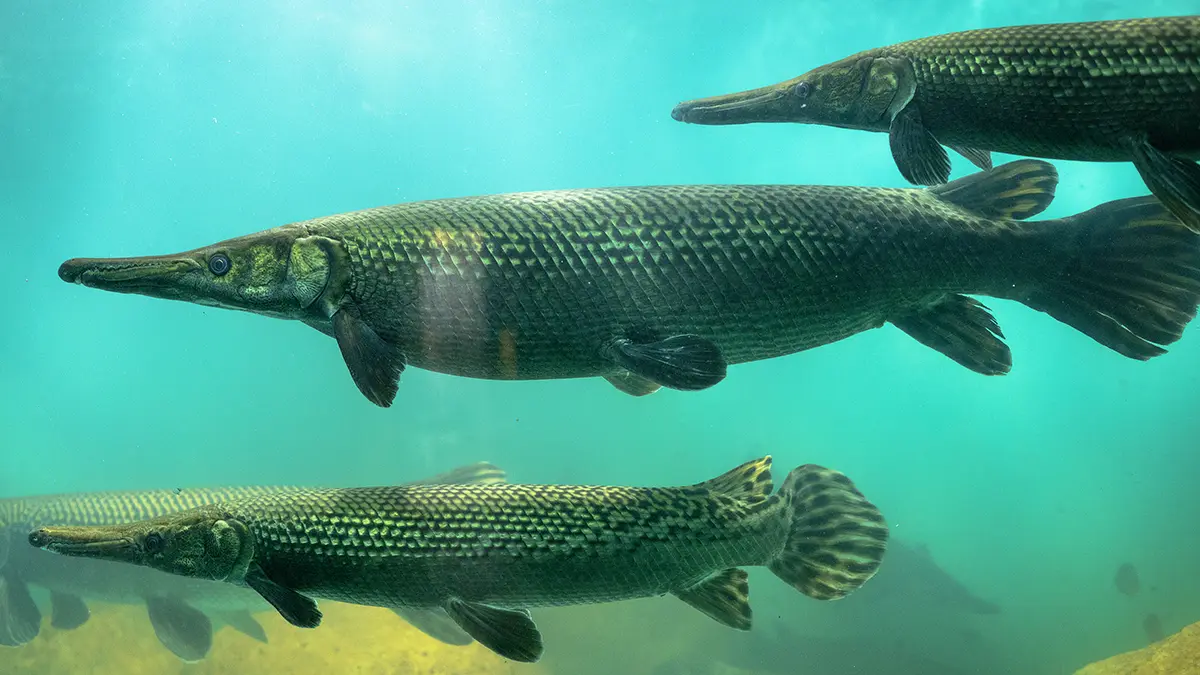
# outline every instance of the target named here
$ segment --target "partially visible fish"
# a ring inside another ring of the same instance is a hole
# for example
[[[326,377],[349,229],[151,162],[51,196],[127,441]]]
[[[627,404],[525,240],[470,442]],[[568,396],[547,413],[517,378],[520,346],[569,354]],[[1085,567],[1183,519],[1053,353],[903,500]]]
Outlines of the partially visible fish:
[[[1152,644],[1165,639],[1166,633],[1158,615],[1154,613],[1150,613],[1143,619],[1143,629],[1149,642]]]
[[[915,185],[944,183],[951,172],[945,145],[984,169],[991,166],[991,151],[1039,157],[1089,161],[1132,161],[1151,191],[1189,228],[1200,231],[1200,136],[1200,15],[1122,20],[1001,27],[938,35],[861,52],[777,84],[748,91],[679,103],[671,114],[678,121],[714,125],[772,122],[806,123],[888,133],[892,156],[902,175]]]
[[[325,217],[268,230],[175,255],[64,261],[58,272],[62,280],[100,289],[185,301],[299,320],[335,338],[353,380],[368,401],[391,406],[401,373],[409,365],[462,376],[509,380],[603,377],[624,393],[643,396],[663,387],[689,391],[713,386],[726,376],[727,365],[776,357],[832,343],[888,323],[975,372],[996,376],[1011,370],[1011,353],[990,310],[970,294],[1012,299],[1048,314],[1130,359],[1150,360],[1182,336],[1200,301],[1200,240],[1151,197],[1108,202],[1076,216],[1024,223],[1051,204],[1058,177],[1050,163],[1024,159],[926,190],[804,185],[697,185],[562,190],[416,202]]]
[[[1133,596],[1140,592],[1140,579],[1136,567],[1130,563],[1124,563],[1118,569],[1114,578],[1114,584],[1118,591],[1128,596]]]
[[[745,631],[751,626],[747,573],[739,567],[760,564],[809,597],[828,600],[843,597],[873,577],[883,557],[889,531],[879,511],[840,473],[809,464],[793,471],[773,496],[769,456],[743,465],[715,479],[687,487],[647,488],[544,485],[442,485],[335,489],[244,496],[179,513],[121,525],[42,528],[29,534],[29,544],[65,555],[121,561],[190,577],[225,581],[255,589],[291,623],[305,628],[320,625],[321,613],[309,595],[359,604],[444,611],[469,635],[506,658],[529,663],[541,658],[542,636],[527,611],[528,607],[582,604],[672,594],[722,624]]]
[[[893,538],[889,543],[887,567],[883,569],[868,589],[856,597],[857,602],[868,602],[893,593],[900,603],[925,603],[931,606],[951,611],[982,615],[992,615],[1001,613],[1001,607],[993,601],[980,597],[937,563],[927,546]]]
[[[212,618],[265,643],[267,634],[250,613],[272,609],[258,594],[232,585],[166,574],[153,569],[124,565],[103,560],[85,560],[52,555],[26,545],[29,530],[50,525],[102,526],[163,515],[213,503],[257,495],[286,494],[301,491],[299,487],[238,487],[230,488],[82,493],[6,499],[0,500],[0,645],[20,646],[39,634],[42,614],[29,592],[29,584],[50,590],[52,626],[59,629],[74,629],[91,617],[85,599],[112,603],[145,604],[156,635],[162,644],[184,661],[197,661],[205,657],[212,645]],[[454,645],[472,642],[443,612],[408,608],[393,608],[400,616],[434,638]],[[491,464],[477,463],[410,484],[453,483],[491,484],[504,481],[505,473]]]

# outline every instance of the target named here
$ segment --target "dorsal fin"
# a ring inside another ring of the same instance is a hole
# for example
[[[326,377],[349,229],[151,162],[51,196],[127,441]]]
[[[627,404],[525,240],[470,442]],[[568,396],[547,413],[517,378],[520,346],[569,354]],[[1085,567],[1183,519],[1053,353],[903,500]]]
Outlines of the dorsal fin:
[[[722,475],[694,486],[709,491],[730,496],[747,502],[756,503],[767,499],[774,488],[771,473],[772,457],[768,456],[745,463]]]
[[[987,218],[1021,220],[1042,212],[1053,200],[1058,180],[1058,173],[1052,164],[1039,160],[1018,160],[963,177],[942,185],[933,186],[927,190],[943,201],[953,204],[970,212]]]

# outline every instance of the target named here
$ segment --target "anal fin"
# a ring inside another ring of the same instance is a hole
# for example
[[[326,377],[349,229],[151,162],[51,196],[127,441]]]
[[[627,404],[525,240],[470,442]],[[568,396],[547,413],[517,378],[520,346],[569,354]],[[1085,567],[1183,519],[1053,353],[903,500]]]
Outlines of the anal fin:
[[[951,167],[948,154],[931,132],[924,126],[918,107],[911,100],[905,107],[896,113],[891,122],[889,130],[889,142],[895,163],[906,180],[917,185],[934,185],[944,183],[948,180]]]
[[[219,618],[224,624],[245,635],[259,642],[268,643],[268,637],[262,625],[247,611],[234,611],[221,613]]]
[[[185,662],[197,662],[204,659],[212,646],[213,632],[211,621],[204,613],[177,599],[160,597],[151,597],[146,602],[150,621],[159,640],[165,647]]]
[[[1025,159],[1009,162],[989,170],[974,173],[941,185],[930,187],[927,191],[940,200],[957,206],[973,214],[987,218],[1021,220],[1038,214],[1048,207],[1054,198],[1058,182],[1058,174],[1053,164],[1040,160]]]
[[[245,583],[259,594],[276,609],[283,618],[293,625],[305,628],[314,628],[320,624],[322,615],[314,600],[291,589],[283,586],[268,578],[260,566],[254,565],[246,572]]]
[[[725,377],[727,366],[719,348],[711,341],[696,335],[679,335],[653,342],[636,342],[627,338],[615,338],[601,350],[603,356],[638,377],[668,388],[680,390],[699,390],[715,385]]]
[[[1173,156],[1156,148],[1144,139],[1132,143],[1133,163],[1149,189],[1185,226],[1194,231],[1200,232],[1200,164],[1188,159]]]
[[[473,638],[468,634],[441,608],[432,609],[395,607],[391,610],[408,623],[430,637],[446,644],[458,646],[463,646],[473,643]]]
[[[654,393],[660,389],[661,385],[627,371],[623,371],[617,374],[605,376],[603,377],[617,389],[622,392],[636,397],[640,397]]]
[[[467,634],[502,657],[515,661],[532,663],[540,659],[543,649],[542,637],[528,611],[498,608],[478,603],[467,602],[453,597],[445,605],[446,612]]]
[[[397,392],[399,378],[405,366],[405,359],[400,350],[386,341],[351,309],[343,307],[332,316],[333,332],[353,380],[363,395],[378,406],[390,407]]]
[[[87,622],[90,616],[90,612],[84,601],[76,595],[55,591],[51,595],[51,626],[60,630],[73,630]]]
[[[9,646],[20,646],[34,639],[40,633],[41,613],[29,592],[28,586],[20,579],[10,575],[2,575],[0,579],[0,645]]]
[[[993,166],[993,164],[990,151],[971,147],[950,145],[950,148],[965,158],[977,167],[983,170],[990,170]]]
[[[998,324],[986,306],[971,298],[955,294],[907,316],[892,319],[892,323],[921,343],[938,351],[971,370],[986,375],[999,375],[1007,373],[1011,368],[1011,351],[1002,340],[1003,334]]]
[[[677,597],[696,609],[722,624],[738,630],[750,630],[752,621],[752,611],[749,602],[748,574],[743,570],[738,568],[730,568],[720,572],[690,588],[673,592]]]

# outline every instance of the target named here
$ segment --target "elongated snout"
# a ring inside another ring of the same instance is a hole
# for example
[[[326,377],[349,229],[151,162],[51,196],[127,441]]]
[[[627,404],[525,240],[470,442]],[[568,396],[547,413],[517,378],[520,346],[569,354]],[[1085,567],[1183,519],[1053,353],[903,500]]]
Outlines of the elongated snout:
[[[707,125],[723,125],[765,122],[789,122],[796,121],[788,103],[787,87],[779,84],[726,95],[693,100],[680,103],[671,112],[673,119],[687,123]]]
[[[172,256],[157,256],[101,259],[91,258],[78,258],[65,261],[58,270],[59,277],[64,281],[94,288],[116,292],[133,293],[170,298],[178,296],[180,280],[188,273],[202,271],[201,261],[191,256],[181,254]]]
[[[44,527],[31,532],[27,539],[32,546],[52,552],[75,557],[97,558],[130,562],[134,560],[139,550],[133,537],[114,528],[102,527]]]

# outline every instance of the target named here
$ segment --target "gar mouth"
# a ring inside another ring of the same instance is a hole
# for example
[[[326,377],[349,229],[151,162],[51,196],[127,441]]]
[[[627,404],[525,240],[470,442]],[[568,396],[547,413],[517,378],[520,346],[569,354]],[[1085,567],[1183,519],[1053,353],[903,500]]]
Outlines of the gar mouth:
[[[680,122],[711,125],[728,124],[740,124],[758,121],[772,121],[764,115],[774,103],[783,97],[784,92],[775,86],[743,92],[682,102],[671,111],[672,118]]]
[[[136,543],[128,537],[95,537],[84,534],[74,534],[67,532],[65,528],[58,533],[54,531],[59,528],[42,528],[29,533],[28,540],[30,545],[44,550],[69,556],[103,558],[114,557],[124,558],[137,549]]]

